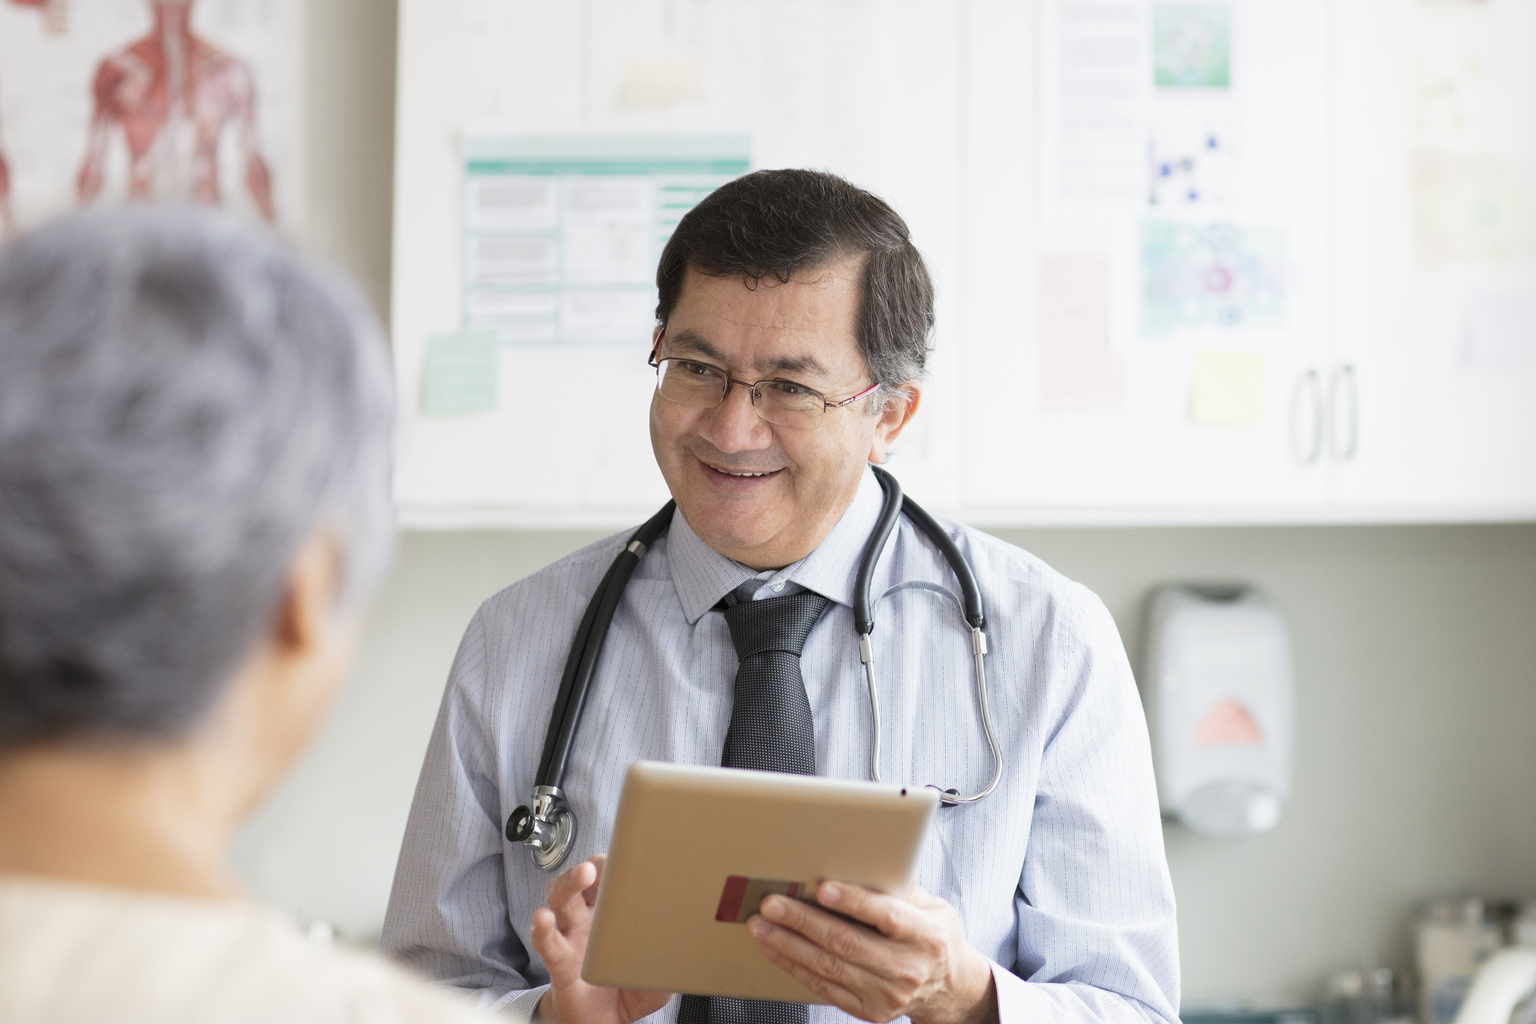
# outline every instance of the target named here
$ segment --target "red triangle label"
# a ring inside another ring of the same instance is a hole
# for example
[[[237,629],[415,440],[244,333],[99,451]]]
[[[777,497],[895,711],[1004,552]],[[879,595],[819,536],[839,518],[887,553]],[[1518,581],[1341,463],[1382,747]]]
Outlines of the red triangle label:
[[[1232,699],[1223,699],[1212,706],[1200,720],[1195,737],[1197,746],[1258,746],[1263,744],[1263,735],[1251,714],[1242,704]]]

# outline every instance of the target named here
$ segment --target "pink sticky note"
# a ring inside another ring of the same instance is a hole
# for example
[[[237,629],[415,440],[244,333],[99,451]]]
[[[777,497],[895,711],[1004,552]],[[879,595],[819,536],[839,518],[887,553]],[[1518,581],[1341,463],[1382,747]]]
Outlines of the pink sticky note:
[[[1536,362],[1536,300],[1529,295],[1473,292],[1467,296],[1463,309],[1463,334],[1462,355],[1463,363],[1470,367],[1495,370],[1524,370]]]
[[[1108,258],[1093,256],[1045,256],[1040,263],[1040,336],[1042,407],[1047,412],[1090,413],[1116,413],[1124,410],[1124,358],[1112,350],[1110,342],[1110,274]]]

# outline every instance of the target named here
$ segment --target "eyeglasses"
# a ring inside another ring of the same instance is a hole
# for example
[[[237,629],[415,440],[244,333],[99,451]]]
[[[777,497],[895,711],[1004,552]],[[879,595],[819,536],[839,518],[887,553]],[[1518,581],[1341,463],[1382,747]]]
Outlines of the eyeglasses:
[[[748,382],[732,378],[722,369],[696,360],[676,358],[657,358],[659,342],[647,362],[657,369],[657,390],[662,398],[692,408],[708,409],[723,404],[733,383],[749,388],[753,406],[759,417],[769,423],[793,429],[813,429],[819,426],[826,410],[841,408],[873,393],[880,385],[875,384],[853,396],[835,403],[813,389],[790,380],[772,379]]]

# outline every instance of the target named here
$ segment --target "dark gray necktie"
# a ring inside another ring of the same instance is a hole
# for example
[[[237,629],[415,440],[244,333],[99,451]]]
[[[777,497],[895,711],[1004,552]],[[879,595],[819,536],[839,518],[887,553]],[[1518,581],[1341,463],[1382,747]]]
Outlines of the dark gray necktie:
[[[800,668],[801,651],[813,627],[830,602],[826,597],[808,591],[782,597],[736,603],[724,612],[739,659],[732,712],[721,762],[723,766],[811,775],[816,774],[813,719]],[[681,1000],[678,1024],[806,1024],[809,1010],[804,1004],[686,995]]]

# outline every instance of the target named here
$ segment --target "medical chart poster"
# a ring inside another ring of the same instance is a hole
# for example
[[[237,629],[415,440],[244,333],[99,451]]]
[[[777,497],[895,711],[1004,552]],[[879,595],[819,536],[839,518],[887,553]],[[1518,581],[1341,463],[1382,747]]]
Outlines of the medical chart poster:
[[[467,330],[497,334],[504,344],[644,344],[655,321],[655,271],[661,252],[680,218],[713,190],[750,169],[750,142],[745,135],[615,136],[586,135],[546,136],[471,133],[464,136],[463,223],[463,326]]]
[[[0,230],[17,231],[70,208],[131,200],[180,200],[220,206],[275,224],[287,235],[301,242],[307,192],[305,88],[306,44],[305,7],[297,0],[0,0]]]
[[[1202,213],[1235,207],[1242,199],[1243,106],[1241,89],[1240,9],[1235,0],[1184,0],[1175,3],[1144,0],[1048,0],[1042,6],[1039,103],[1040,208],[1043,219],[1053,222],[1106,223],[1154,210]]]
[[[610,161],[686,157],[727,161],[701,170],[705,188],[759,167],[827,168],[892,199],[947,286],[960,257],[956,210],[959,23],[951,6],[866,0],[788,0],[770,5],[712,0],[607,0],[553,4],[522,0],[401,0],[400,12],[391,324],[401,418],[395,481],[402,521],[414,526],[618,527],[647,518],[668,496],[644,428],[656,376],[646,362],[656,305],[654,277],[663,237],[696,199],[683,191],[661,203],[665,175],[632,166],[617,174],[501,174],[545,181],[501,182],[475,198],[477,172],[516,169],[467,167],[469,156],[522,158],[526,153],[471,152],[478,139],[607,139],[606,150],[544,155]],[[907,434],[901,461],[904,485],[931,474],[953,493],[954,461],[940,459],[921,422]],[[588,413],[575,411],[568,394],[537,389],[531,382],[568,378],[579,377]],[[942,384],[925,399],[923,422],[955,424]],[[940,362],[960,358],[946,335],[934,357]],[[495,359],[487,359],[478,338],[497,337]],[[960,302],[958,284],[944,288],[939,302]],[[959,316],[943,315],[941,331],[958,332]],[[661,140],[655,149],[624,152],[644,140]],[[497,386],[482,387],[489,363]]]

